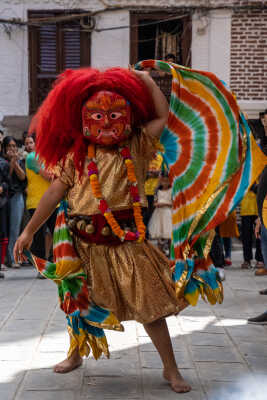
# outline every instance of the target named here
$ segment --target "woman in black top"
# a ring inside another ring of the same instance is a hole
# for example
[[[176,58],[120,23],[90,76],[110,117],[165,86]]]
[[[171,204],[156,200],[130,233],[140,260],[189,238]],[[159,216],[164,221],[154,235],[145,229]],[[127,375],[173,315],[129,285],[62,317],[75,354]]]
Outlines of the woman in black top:
[[[9,173],[9,166],[7,161],[3,158],[2,158],[0,153],[0,270],[4,269],[4,261],[7,247],[8,243],[8,228],[7,223],[8,195]],[[0,271],[0,278],[4,278],[4,274]]]
[[[20,160],[19,161],[17,144],[14,138],[10,136],[8,136],[3,139],[3,154],[9,165],[9,180],[8,203],[8,226],[9,230],[8,253],[8,261],[9,265],[15,268],[19,268],[21,266],[15,263],[13,252],[14,245],[19,235],[24,209],[24,198],[23,194],[26,187],[25,162]]]

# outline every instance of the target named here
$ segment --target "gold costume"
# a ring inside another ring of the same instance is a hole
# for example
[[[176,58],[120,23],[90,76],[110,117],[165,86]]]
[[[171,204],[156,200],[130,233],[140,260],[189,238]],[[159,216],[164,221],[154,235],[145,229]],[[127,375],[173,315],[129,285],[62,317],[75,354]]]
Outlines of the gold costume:
[[[158,319],[178,312],[187,305],[184,299],[177,300],[168,259],[146,239],[143,243],[131,242],[126,242],[116,245],[107,245],[92,243],[86,241],[74,234],[73,236],[75,247],[86,271],[92,299],[95,304],[112,312],[120,321],[129,320],[135,320],[141,323],[148,323]],[[103,195],[112,211],[132,209],[132,199],[129,191],[126,168],[117,146],[112,148],[96,146],[96,156],[99,173],[99,179]],[[85,162],[83,175],[81,180],[74,166],[72,155],[68,155],[66,161],[58,166],[56,173],[60,180],[68,186],[67,198],[70,217],[79,216],[90,216],[101,213],[98,208],[98,201],[93,196],[87,172],[88,158]],[[149,161],[155,151],[155,139],[143,133],[133,135],[129,142],[129,147],[134,164],[138,185],[141,205],[146,207],[146,199],[144,191],[144,185]]]

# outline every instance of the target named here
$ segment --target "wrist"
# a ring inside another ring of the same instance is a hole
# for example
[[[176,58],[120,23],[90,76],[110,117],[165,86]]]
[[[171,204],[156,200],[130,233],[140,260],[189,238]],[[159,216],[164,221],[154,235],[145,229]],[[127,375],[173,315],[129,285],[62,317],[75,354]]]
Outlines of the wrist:
[[[33,236],[34,234],[34,232],[30,225],[30,221],[29,223],[25,228],[23,232],[25,234],[28,236]]]

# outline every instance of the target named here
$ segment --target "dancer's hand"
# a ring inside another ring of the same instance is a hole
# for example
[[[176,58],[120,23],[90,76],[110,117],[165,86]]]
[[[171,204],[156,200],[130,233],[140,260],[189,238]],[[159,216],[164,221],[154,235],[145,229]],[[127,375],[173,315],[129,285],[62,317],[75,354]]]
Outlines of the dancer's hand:
[[[29,234],[25,229],[23,232],[17,240],[14,247],[13,252],[13,253],[15,260],[16,263],[20,263],[27,260],[27,257],[23,254],[23,250],[26,249],[30,249],[32,243],[33,237],[33,235]]]
[[[147,71],[140,71],[132,69],[132,67],[128,67],[137,77],[141,79],[148,89],[152,98],[154,104],[155,114],[154,119],[151,120],[144,125],[145,130],[148,135],[153,136],[159,139],[161,135],[168,118],[169,106],[167,101],[164,95],[153,79]]]

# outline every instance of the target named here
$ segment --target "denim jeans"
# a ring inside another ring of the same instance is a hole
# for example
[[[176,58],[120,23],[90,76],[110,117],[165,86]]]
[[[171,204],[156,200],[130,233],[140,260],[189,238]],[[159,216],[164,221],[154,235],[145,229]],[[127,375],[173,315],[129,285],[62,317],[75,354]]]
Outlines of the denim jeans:
[[[24,201],[23,194],[21,193],[16,193],[9,199],[8,203],[9,223],[9,231],[8,256],[8,263],[11,264],[15,262],[13,255],[13,249],[16,241],[20,233],[21,224],[24,211]]]
[[[263,224],[261,224],[261,250],[265,267],[266,269],[267,267],[267,230]]]

